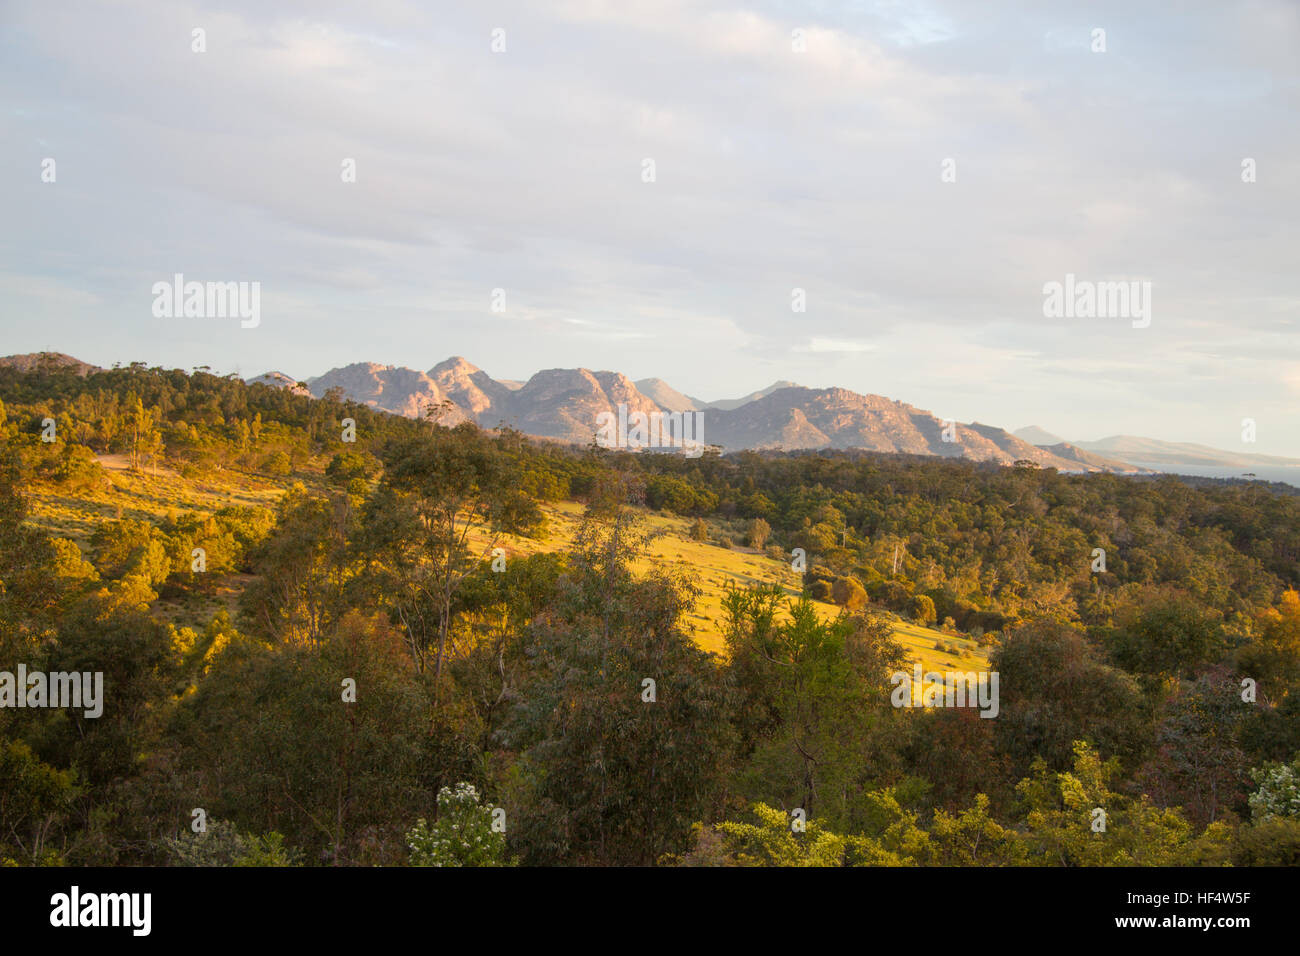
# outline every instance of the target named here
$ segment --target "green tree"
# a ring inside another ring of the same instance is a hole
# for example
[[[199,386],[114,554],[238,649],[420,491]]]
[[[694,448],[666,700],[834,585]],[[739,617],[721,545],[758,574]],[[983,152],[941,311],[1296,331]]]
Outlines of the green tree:
[[[535,662],[503,738],[522,753],[515,784],[505,801],[512,822],[512,840],[529,864],[558,862],[651,865],[662,855],[683,850],[692,825],[715,798],[729,748],[727,694],[717,667],[681,627],[693,600],[693,591],[684,575],[635,578],[630,566],[644,546],[624,508],[607,517],[590,516],[581,531],[553,604],[534,618],[528,654]]]
[[[913,595],[911,606],[911,614],[914,621],[921,626],[928,626],[936,622],[936,609],[933,601],[928,595],[922,594]]]
[[[1151,745],[1153,732],[1151,709],[1133,678],[1100,662],[1082,635],[1065,625],[1045,622],[1021,628],[1008,635],[991,655],[990,668],[1000,675],[1000,712],[993,731],[997,750],[1009,758],[1011,772],[1020,777],[1038,757],[1043,759],[1052,770],[1066,770],[1073,762],[1073,742],[1086,739],[1104,753],[1137,760]]]
[[[836,577],[831,586],[831,598],[837,604],[850,611],[856,611],[865,607],[868,602],[866,590],[856,578],[846,577]]]
[[[1169,597],[1135,610],[1131,621],[1119,628],[1112,639],[1112,653],[1116,664],[1131,672],[1152,675],[1170,675],[1190,678],[1207,665],[1217,660],[1225,653],[1227,645],[1220,614],[1199,606],[1185,597]]]
[[[1110,787],[1120,774],[1118,759],[1104,761],[1090,745],[1079,740],[1074,746],[1074,764],[1070,772],[1052,773],[1041,759],[1034,764],[1033,775],[1016,786],[1026,806],[1024,821],[1028,862],[1040,865],[1086,866],[1151,866],[1194,865],[1206,859],[1222,859],[1231,831],[1221,823],[1213,823],[1199,835],[1178,809],[1157,809],[1145,795],[1132,796],[1115,791]]]
[[[453,429],[435,427],[428,436],[403,443],[390,452],[380,490],[368,507],[366,547],[387,560],[381,575],[393,581],[383,592],[408,635],[418,668],[423,669],[428,648],[436,648],[435,679],[440,683],[453,623],[456,597],[467,577],[480,567],[479,560],[496,546],[503,533],[529,533],[541,520],[537,504],[520,489],[517,478],[518,437],[505,432],[493,441],[468,422]],[[489,543],[476,555],[471,547],[473,532],[486,531]]]
[[[787,620],[778,620],[774,589],[760,589],[751,597],[729,596],[726,629],[732,676],[740,696],[742,744],[749,752],[746,769],[739,781],[743,793],[752,800],[802,810],[811,817],[815,810],[835,820],[850,812],[850,794],[860,791],[870,769],[871,727],[888,711],[888,674],[902,667],[906,656],[892,636],[892,625],[878,618],[842,615],[831,621],[821,621],[811,601],[804,597],[786,604]]]

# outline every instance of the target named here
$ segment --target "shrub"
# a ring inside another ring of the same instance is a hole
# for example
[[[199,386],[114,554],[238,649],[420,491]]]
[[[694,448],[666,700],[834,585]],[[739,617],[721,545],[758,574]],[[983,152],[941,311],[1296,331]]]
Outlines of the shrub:
[[[914,621],[923,626],[934,623],[936,616],[934,602],[929,596],[922,594],[913,596],[911,603],[911,615]]]
[[[748,525],[746,537],[747,544],[762,551],[771,532],[771,528],[767,521],[761,518],[754,518]]]
[[[1240,826],[1235,833],[1231,853],[1232,863],[1236,866],[1300,866],[1300,820],[1286,817],[1274,817],[1250,826]]]
[[[1248,799],[1255,822],[1264,822],[1276,818],[1300,818],[1300,758],[1291,764],[1271,763],[1251,771],[1251,776],[1258,788]]]
[[[287,476],[291,474],[292,468],[290,460],[287,454],[282,451],[276,451],[266,459],[263,466],[263,470],[268,474],[280,476]]]
[[[911,598],[911,589],[905,583],[895,580],[880,581],[875,593],[876,600],[892,611],[901,612],[907,609]]]
[[[498,809],[490,805],[480,805],[478,792],[472,784],[461,782],[453,789],[442,787],[437,796],[438,818],[431,824],[421,817],[405,837],[410,850],[409,862],[413,866],[464,866],[491,867],[511,865],[505,856],[505,838],[503,829],[493,828]]]
[[[853,578],[840,577],[835,579],[831,587],[831,597],[835,603],[850,610],[857,610],[867,605],[867,594],[860,582]]]
[[[347,451],[334,455],[324,472],[333,484],[345,487],[355,478],[367,479],[377,473],[380,467],[378,459],[366,452]]]
[[[261,838],[252,834],[240,834],[234,824],[214,819],[208,822],[204,831],[200,833],[186,832],[179,838],[163,840],[163,845],[172,865],[201,867],[222,866],[245,867],[280,867],[301,865],[299,851],[284,847],[282,835],[274,831]]]
[[[83,445],[66,444],[54,472],[54,479],[71,490],[93,491],[104,485],[107,480],[106,474],[92,452]]]

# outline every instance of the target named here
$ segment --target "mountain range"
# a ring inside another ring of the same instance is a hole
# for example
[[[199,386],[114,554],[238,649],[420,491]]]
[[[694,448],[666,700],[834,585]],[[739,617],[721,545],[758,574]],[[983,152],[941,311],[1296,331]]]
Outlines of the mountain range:
[[[462,357],[453,357],[425,371],[373,363],[355,363],[300,382],[276,371],[249,380],[306,390],[319,397],[336,388],[346,397],[381,410],[417,418],[433,408],[444,425],[469,420],[487,428],[504,422],[527,434],[582,444],[590,443],[598,428],[600,415],[626,405],[628,414],[699,413],[704,443],[730,450],[850,448],[1012,463],[1021,459],[1065,471],[1108,471],[1134,473],[1145,470],[1065,443],[1042,449],[998,427],[974,423],[948,423],[906,403],[838,388],[811,389],[783,380],[737,399],[706,402],[683,393],[657,377],[633,381],[618,372],[548,368],[523,383],[497,381]]]
[[[426,370],[359,361],[304,380],[273,370],[246,381],[322,398],[330,392],[383,411],[417,418],[433,412],[442,424],[469,421],[488,428],[504,422],[529,435],[582,444],[590,443],[600,426],[599,417],[625,406],[629,416],[696,412],[702,443],[728,450],[852,449],[965,458],[1009,464],[1022,460],[1068,472],[1095,471],[1142,473],[1181,467],[1300,469],[1300,459],[1219,450],[1202,445],[1123,435],[1072,443],[1036,425],[1012,432],[987,424],[947,422],[904,402],[840,388],[811,389],[784,380],[736,399],[709,402],[684,394],[659,377],[633,381],[620,373],[579,368],[540,370],[525,382],[494,378],[462,357],[452,357]],[[63,353],[46,352],[0,357],[0,366],[30,371],[46,366],[72,367],[82,376],[102,370]]]
[[[1284,457],[1218,449],[1199,444],[1174,442],[1124,435],[1113,435],[1094,441],[1080,441],[1073,443],[1086,452],[1150,466],[1176,466],[1234,468],[1269,467],[1300,467],[1300,460]],[[1017,436],[1040,447],[1053,447],[1063,440],[1037,426],[1030,426],[1015,431]]]

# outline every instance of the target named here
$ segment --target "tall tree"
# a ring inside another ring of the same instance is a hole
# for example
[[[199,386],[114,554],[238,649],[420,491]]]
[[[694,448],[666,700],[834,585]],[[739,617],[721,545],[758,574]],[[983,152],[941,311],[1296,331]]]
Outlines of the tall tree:
[[[423,669],[430,649],[436,649],[435,680],[441,682],[455,610],[455,599],[467,577],[476,571],[506,533],[529,533],[542,519],[536,502],[521,489],[518,479],[517,437],[508,432],[490,438],[469,422],[452,429],[433,426],[427,434],[394,446],[386,457],[386,474],[366,513],[364,546],[380,558],[370,569],[391,586],[383,591],[389,606],[401,621],[418,668]]]

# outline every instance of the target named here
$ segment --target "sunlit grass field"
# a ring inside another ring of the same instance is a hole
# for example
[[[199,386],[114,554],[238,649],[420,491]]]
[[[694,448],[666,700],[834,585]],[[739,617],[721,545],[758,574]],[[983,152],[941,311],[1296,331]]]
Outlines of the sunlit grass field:
[[[185,511],[208,512],[233,505],[271,506],[300,477],[277,479],[231,472],[208,472],[201,478],[186,478],[169,469],[132,473],[119,455],[100,458],[108,474],[105,487],[75,495],[39,485],[30,489],[31,522],[52,534],[73,540],[86,551],[95,528],[104,521],[128,518],[156,523]],[[648,557],[637,562],[638,571],[647,572],[656,564],[675,570],[685,569],[701,593],[686,621],[696,642],[707,651],[724,654],[722,599],[729,584],[779,583],[792,598],[799,594],[801,575],[788,563],[751,549],[730,547],[690,537],[691,519],[644,510],[640,530],[648,536]],[[987,666],[987,651],[970,639],[895,618],[895,635],[913,662],[920,662],[925,670],[978,670]],[[548,530],[540,540],[506,535],[499,543],[509,556],[568,550],[576,536],[584,506],[576,501],[544,504]],[[217,609],[234,610],[240,592],[252,578],[236,574],[223,581],[212,595],[196,596],[197,606],[161,601],[156,610],[178,623],[200,624]],[[471,535],[471,544],[485,557],[491,544],[486,532]],[[841,612],[835,604],[814,602],[819,614],[828,620]]]
[[[96,528],[104,521],[130,519],[158,523],[170,515],[189,511],[210,513],[224,507],[239,505],[270,507],[292,483],[291,478],[277,482],[263,477],[228,471],[206,472],[202,478],[185,478],[169,468],[147,469],[136,474],[130,471],[124,455],[98,456],[107,478],[105,486],[92,491],[79,491],[75,496],[41,483],[29,488],[30,522],[53,535],[70,539],[86,549]]]
[[[728,548],[712,542],[694,540],[690,535],[691,519],[645,511],[642,530],[649,535],[649,559],[639,562],[639,570],[648,571],[656,561],[667,567],[685,566],[701,592],[694,611],[688,618],[696,642],[706,650],[723,654],[722,601],[727,585],[778,582],[792,598],[800,594],[801,576],[787,561],[779,561],[751,549]],[[895,619],[895,635],[913,661],[919,661],[925,670],[978,670],[987,666],[987,651],[971,639]],[[576,502],[550,503],[542,507],[548,522],[547,536],[542,541],[508,536],[502,544],[508,554],[524,555],[565,549],[576,533],[583,508]],[[842,610],[832,603],[814,602],[819,614],[829,620]],[[954,648],[955,653],[934,649],[937,641]],[[478,545],[487,548],[487,536],[477,536]]]

